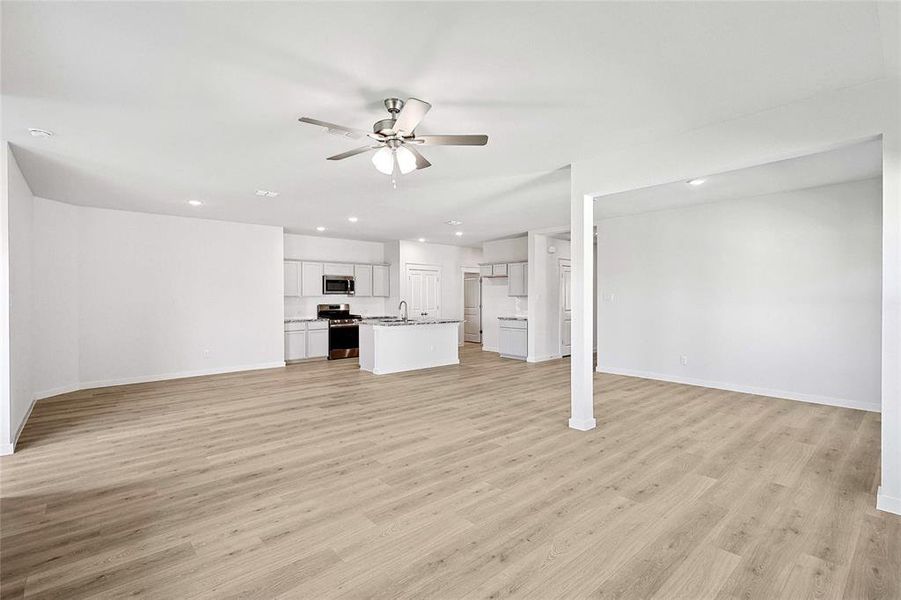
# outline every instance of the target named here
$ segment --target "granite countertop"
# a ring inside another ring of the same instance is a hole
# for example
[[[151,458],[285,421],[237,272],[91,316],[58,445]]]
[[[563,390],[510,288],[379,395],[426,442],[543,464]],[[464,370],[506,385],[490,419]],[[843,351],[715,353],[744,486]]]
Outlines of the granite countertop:
[[[528,320],[526,316],[499,316],[498,319],[501,320],[509,320],[526,321]]]
[[[383,320],[373,319],[375,320],[364,319],[360,324],[376,326],[411,326],[420,325],[443,324],[459,323],[463,321],[459,319],[412,319],[405,321],[394,318],[392,318],[397,320]]]
[[[323,321],[327,321],[327,319],[313,318],[315,317],[308,318],[294,317],[284,318],[284,323],[308,322]]]

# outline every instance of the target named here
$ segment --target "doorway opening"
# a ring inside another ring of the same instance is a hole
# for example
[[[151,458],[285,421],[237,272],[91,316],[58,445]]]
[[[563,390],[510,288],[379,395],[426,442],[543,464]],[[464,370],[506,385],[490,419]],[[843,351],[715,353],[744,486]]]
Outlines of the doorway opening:
[[[481,275],[477,272],[464,272],[463,277],[463,318],[464,322],[463,327],[463,336],[464,342],[476,343],[481,344],[482,340],[481,307]]]

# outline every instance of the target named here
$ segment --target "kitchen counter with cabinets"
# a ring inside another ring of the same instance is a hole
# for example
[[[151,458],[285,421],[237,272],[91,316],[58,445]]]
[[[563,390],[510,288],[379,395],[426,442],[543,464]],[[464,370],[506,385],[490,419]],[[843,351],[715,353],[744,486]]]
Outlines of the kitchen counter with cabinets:
[[[510,316],[502,316],[497,318],[499,319],[499,353],[501,357],[522,360],[526,360],[528,353],[528,321],[526,317]]]
[[[459,325],[461,321],[457,319],[430,319],[405,321],[398,320],[364,320],[360,325],[360,338],[359,361],[361,369],[378,375],[423,369],[441,366],[459,364]]]
[[[327,358],[329,350],[329,321],[324,319],[285,318],[285,361],[289,363],[302,360],[316,358]]]

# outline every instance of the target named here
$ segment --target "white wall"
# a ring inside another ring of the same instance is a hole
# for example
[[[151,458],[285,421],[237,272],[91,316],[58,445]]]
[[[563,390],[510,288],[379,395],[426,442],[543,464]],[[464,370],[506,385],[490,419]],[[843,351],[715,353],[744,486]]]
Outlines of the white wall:
[[[515,262],[528,260],[528,236],[526,236],[484,242],[482,245],[482,262],[489,263]]]
[[[9,180],[8,176],[11,150],[5,141],[2,145],[0,161],[0,455],[12,453],[13,446],[10,442],[10,362],[9,339],[9,207]]]
[[[482,346],[485,351],[498,352],[499,325],[498,316],[529,316],[529,299],[525,297],[508,297],[508,280],[504,278],[482,278]],[[529,257],[528,235],[515,238],[490,241],[482,243],[482,257],[480,263],[498,263],[527,261]],[[530,330],[529,336],[533,337]]]
[[[8,249],[8,346],[4,338],[4,344],[8,349],[7,370],[8,389],[3,398],[4,404],[2,408],[3,438],[0,442],[0,454],[11,453],[16,440],[33,404],[32,374],[31,369],[33,348],[31,330],[33,320],[32,307],[33,292],[32,269],[32,235],[34,214],[32,193],[19,168],[11,148],[5,144],[6,180],[5,185],[7,230],[5,238]]]
[[[282,228],[100,209],[84,208],[79,210],[79,315],[80,380],[83,387],[123,382],[283,365],[283,239]]]
[[[388,262],[385,257],[385,243],[293,234],[284,234],[284,259],[306,260],[326,262],[380,263]],[[333,296],[306,296],[302,297],[284,297],[284,317],[296,317],[307,318],[316,316],[318,304],[331,303],[349,303],[352,313],[368,316],[381,316],[386,314],[386,298]]]
[[[34,395],[40,398],[79,389],[79,369],[78,240],[79,207],[37,197],[34,200],[33,264],[34,282],[33,309],[35,318],[32,325],[34,352],[32,364]]]
[[[399,241],[399,251],[398,288],[402,299],[409,301],[409,292],[406,282],[406,265],[417,264],[434,265],[441,266],[439,315],[443,318],[463,319],[463,276],[464,268],[470,271],[478,271],[478,265],[482,258],[481,250],[474,248],[437,244],[403,241]],[[463,339],[462,321],[458,329],[458,337],[461,343]],[[389,310],[390,314],[396,314],[396,310]],[[388,308],[396,309],[396,304]]]
[[[570,241],[555,238],[545,234],[529,233],[529,294],[528,303],[529,325],[529,345],[528,360],[535,362],[560,357],[560,261],[571,259]],[[553,254],[548,252],[550,247],[556,248]]]
[[[586,195],[598,197],[618,192],[697,177],[699,173],[718,173],[823,151],[841,145],[880,136],[883,140],[882,313],[882,478],[877,507],[901,514],[901,79],[896,68],[892,77],[821,94],[796,102],[629,147],[610,148],[592,159],[575,162],[572,166],[572,199],[579,199]],[[879,5],[886,27],[901,25],[901,12],[894,4]],[[897,45],[889,44],[884,47],[894,55],[886,64],[898,65]],[[574,268],[573,278],[580,276],[579,270]]]
[[[286,259],[309,260],[327,262],[351,262],[374,263],[384,262],[385,252],[385,244],[381,242],[376,242],[353,240],[320,236],[311,236],[295,234],[284,234],[284,251]]]
[[[604,220],[599,223],[598,280],[602,298],[598,314],[598,370],[875,410],[880,409],[881,180],[876,179]]]

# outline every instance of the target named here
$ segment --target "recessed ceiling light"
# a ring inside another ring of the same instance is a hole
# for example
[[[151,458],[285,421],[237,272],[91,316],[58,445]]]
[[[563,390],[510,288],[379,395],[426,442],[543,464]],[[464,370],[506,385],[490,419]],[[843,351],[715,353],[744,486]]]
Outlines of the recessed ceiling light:
[[[354,223],[358,222],[358,218],[354,216],[350,216],[352,217],[348,217],[348,221],[352,223]]]
[[[273,198],[278,196],[279,192],[268,190],[258,189],[255,193],[256,196],[263,197],[268,197]]]
[[[455,236],[460,237],[464,234],[463,233],[462,231],[456,231],[455,234]]]
[[[695,178],[697,179],[692,179],[687,181],[687,184],[694,186],[699,186],[705,183],[707,179],[701,178]]]
[[[316,230],[320,232],[323,232],[327,229],[323,226],[318,226],[317,225]]]
[[[29,128],[28,130],[31,135],[35,137],[49,137],[53,136],[53,132],[37,128]]]
[[[454,226],[457,226],[462,224],[462,222],[458,220],[448,220],[450,221],[446,221],[446,224]]]
[[[426,240],[425,238],[424,238],[418,238],[418,241],[422,243],[427,241]]]
[[[194,199],[190,199],[192,200],[188,200],[188,204],[195,207],[198,207],[203,205],[202,201]]]

